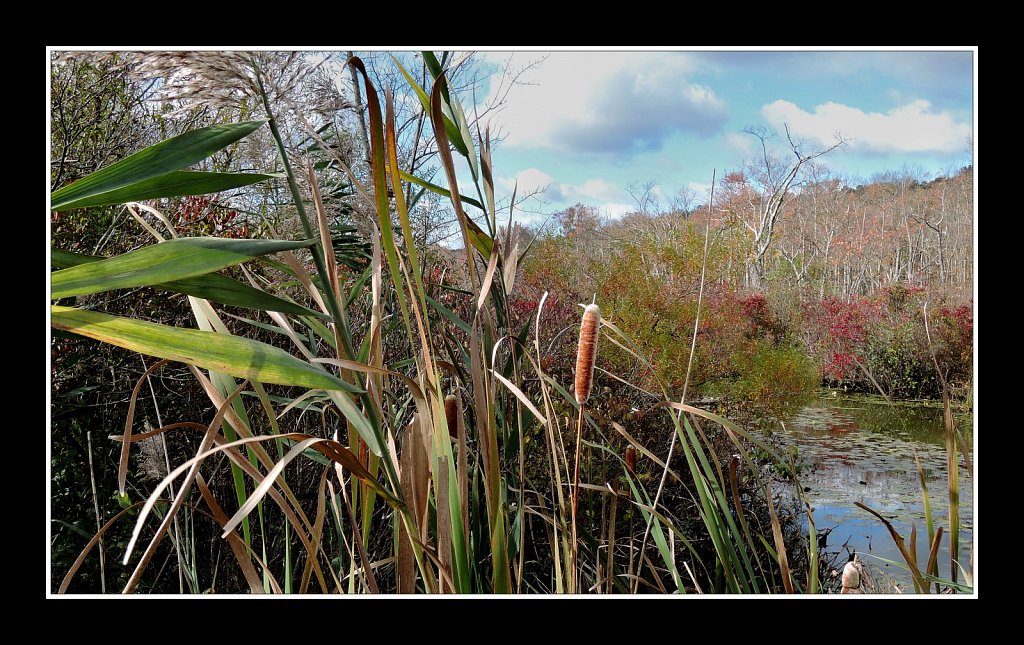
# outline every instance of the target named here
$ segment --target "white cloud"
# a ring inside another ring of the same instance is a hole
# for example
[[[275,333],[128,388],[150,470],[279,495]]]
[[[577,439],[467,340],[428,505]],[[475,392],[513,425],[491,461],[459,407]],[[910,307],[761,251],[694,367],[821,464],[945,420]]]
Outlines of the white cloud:
[[[724,125],[727,116],[725,103],[709,88],[688,81],[687,77],[694,69],[691,57],[681,52],[555,52],[522,79],[526,84],[514,86],[509,92],[505,109],[494,117],[506,134],[505,145],[520,148],[541,148],[583,153],[624,153],[659,149],[667,138],[680,131],[693,131],[706,135],[716,132]],[[493,62],[504,61],[506,54],[494,52],[487,59]],[[492,87],[485,104],[495,99],[496,87]]]
[[[598,202],[619,197],[623,194],[617,186],[599,178],[586,179],[582,184],[559,184],[556,189],[563,200],[569,202],[581,201],[586,202]]]
[[[577,203],[595,207],[599,212],[608,217],[617,218],[636,209],[636,204],[632,202],[629,193],[616,184],[599,177],[589,178],[579,183],[556,182],[552,177],[540,169],[531,167],[519,172],[513,177],[495,177],[495,184],[499,194],[510,196],[518,181],[517,200],[531,191],[539,191],[536,196],[546,204],[545,211],[549,212],[559,210]],[[535,223],[542,219],[537,212],[519,205],[516,209],[516,220],[525,223]],[[662,197],[666,196],[658,186],[655,190]]]
[[[598,210],[604,215],[610,218],[615,219],[621,218],[625,214],[636,210],[635,204],[630,204],[619,202],[607,202],[598,206]]]
[[[601,214],[612,218],[618,218],[626,213],[636,209],[636,205],[631,201],[628,193],[617,185],[600,178],[590,178],[578,184],[561,183],[551,187],[545,196],[567,204],[582,203],[586,205],[596,207]]]
[[[693,205],[702,203],[706,203],[709,197],[712,184],[692,181],[687,184],[687,189],[694,194],[694,200]]]
[[[726,147],[738,153],[743,157],[749,157],[753,152],[753,137],[744,133],[733,132],[725,135],[724,140]]]
[[[637,210],[637,205],[628,191],[616,184],[600,177],[589,178],[577,183],[558,182],[545,172],[537,168],[531,167],[519,172],[513,177],[495,177],[495,183],[499,196],[510,196],[518,181],[517,201],[531,191],[540,190],[536,196],[543,205],[542,210],[548,213],[560,210],[577,203],[594,207],[603,215],[615,219]],[[694,195],[690,207],[706,202],[710,194],[711,183],[692,181],[685,186]],[[538,214],[535,203],[531,208],[525,208],[521,205],[516,207],[516,220],[525,223],[535,223],[544,219]],[[657,185],[652,189],[662,208],[670,207],[671,197],[661,185]]]
[[[603,202],[626,198],[628,194],[616,185],[601,178],[590,178],[576,184],[557,182],[545,172],[532,166],[517,173],[512,177],[496,176],[495,183],[498,194],[510,195],[515,187],[520,197],[532,192],[537,192],[537,196],[545,200],[569,204],[577,202],[593,205]]]
[[[514,188],[519,196],[542,190],[550,186],[552,182],[552,177],[539,169],[531,167],[517,173],[514,177],[510,178],[498,176],[495,180],[495,185],[499,194],[503,192],[511,195]]]
[[[786,123],[794,135],[811,138],[823,144],[835,143],[834,134],[840,133],[849,140],[850,149],[871,152],[932,152],[947,153],[960,151],[971,132],[971,123],[960,122],[948,111],[934,112],[929,101],[921,99],[913,101],[884,113],[869,112],[837,103],[829,102],[816,106],[813,113],[808,113],[790,101],[778,100],[762,107],[762,114],[774,126],[781,128]]]

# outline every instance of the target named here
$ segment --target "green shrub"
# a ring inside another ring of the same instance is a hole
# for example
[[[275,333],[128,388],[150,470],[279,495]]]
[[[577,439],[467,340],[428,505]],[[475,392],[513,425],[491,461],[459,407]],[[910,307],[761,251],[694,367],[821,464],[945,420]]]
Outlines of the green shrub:
[[[813,362],[801,348],[789,343],[775,345],[766,339],[752,340],[744,350],[733,354],[739,377],[722,387],[722,392],[735,399],[747,402],[765,411],[778,416],[783,416],[792,412],[801,405],[807,394],[819,384],[817,370]]]
[[[934,372],[927,349],[927,343],[917,336],[924,336],[923,327],[919,320],[912,319],[893,325],[883,323],[874,326],[865,343],[864,356],[865,365],[874,378],[891,397],[900,398],[913,398],[922,395],[931,388],[935,379]],[[917,331],[917,327],[921,327],[919,335]]]

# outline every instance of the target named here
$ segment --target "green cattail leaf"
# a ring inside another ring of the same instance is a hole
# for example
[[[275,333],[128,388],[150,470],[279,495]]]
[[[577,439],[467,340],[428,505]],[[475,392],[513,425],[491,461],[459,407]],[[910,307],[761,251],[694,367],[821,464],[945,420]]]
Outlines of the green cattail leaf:
[[[427,93],[394,55],[390,56],[416,94],[426,112],[430,114],[430,98]],[[469,155],[466,147],[459,127],[448,115],[444,115],[445,127],[451,142],[462,155]],[[440,72],[441,68],[435,57],[430,52],[426,52],[430,57],[425,56],[432,78],[436,78]],[[443,87],[443,91],[446,104],[448,100],[447,87]],[[431,58],[436,65],[431,67]]]
[[[192,171],[176,171],[148,179],[117,189],[63,204],[61,210],[119,204],[129,202],[186,195],[200,195],[214,193],[260,182],[269,179],[283,177],[277,174],[200,172]]]
[[[322,369],[300,359],[279,348],[260,342],[231,335],[192,329],[186,329],[110,315],[105,313],[61,306],[51,306],[51,325],[56,328],[155,357],[182,362],[213,371],[264,383],[323,389],[329,391],[343,390],[360,394],[359,389]]]
[[[470,325],[464,321],[456,314],[439,302],[430,296],[425,294],[425,298],[427,302],[446,318],[461,329],[468,334],[471,333]]]
[[[443,66],[432,52],[423,50],[422,54],[428,71],[436,83],[440,77],[440,92],[444,102],[444,106],[449,113],[443,115],[445,128],[450,142],[460,154],[468,158],[471,157],[459,125],[455,121],[456,119],[451,100],[452,96],[449,92],[447,81],[444,77]],[[427,112],[431,111],[428,105]]]
[[[440,63],[433,52],[429,51],[422,51],[421,53],[427,68],[433,78],[435,79],[442,74],[443,68],[442,64]],[[441,91],[445,102],[449,101],[450,97],[446,86],[442,86]]]
[[[189,295],[223,304],[252,309],[316,317],[328,319],[326,315],[273,295],[218,273],[210,273],[203,275],[165,283],[152,284],[153,288]],[[105,260],[101,257],[74,253],[52,248],[51,253],[51,264],[61,269]]]
[[[61,210],[173,195],[149,195],[145,197],[132,197],[128,188],[188,167],[208,157],[219,150],[246,136],[261,126],[264,120],[214,125],[190,131],[148,147],[132,155],[56,191],[51,194],[51,210]],[[109,194],[119,190],[119,201],[109,201]],[[153,187],[150,183],[150,194]]]
[[[452,94],[450,105],[456,118],[459,131],[465,150],[461,152],[468,160],[474,181],[478,180],[480,174],[476,151],[472,142],[472,135],[469,128],[469,123],[462,106],[457,95]]]
[[[203,275],[267,254],[312,246],[313,241],[291,241],[236,239],[198,237],[194,238],[181,238],[146,247],[104,260],[87,263],[53,272],[51,276],[51,299],[102,292],[114,289],[157,285]]]
[[[417,177],[405,171],[401,171],[401,178],[417,185],[436,194],[446,197],[451,198],[451,194],[449,190],[440,186]],[[484,211],[483,205],[478,200],[464,195],[459,195],[462,202],[472,205]]]
[[[425,110],[429,111],[430,100],[429,96],[426,92],[410,73],[406,69],[397,58],[391,53],[391,58],[406,79],[412,89],[413,89]]]

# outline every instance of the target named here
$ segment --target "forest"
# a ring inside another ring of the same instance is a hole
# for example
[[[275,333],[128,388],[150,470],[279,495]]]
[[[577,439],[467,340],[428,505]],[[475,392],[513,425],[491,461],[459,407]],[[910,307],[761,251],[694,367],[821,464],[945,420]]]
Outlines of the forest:
[[[974,593],[975,190],[973,158],[938,175],[908,166],[864,178],[843,177],[828,163],[848,142],[820,145],[762,126],[743,131],[753,153],[716,172],[707,196],[683,190],[668,198],[649,177],[634,177],[631,210],[615,217],[586,201],[558,210],[538,206],[539,191],[505,192],[495,179],[502,165],[502,135],[488,126],[529,65],[484,73],[475,55],[440,52],[49,52],[49,409],[48,594],[707,594]],[[890,550],[875,558],[855,542],[835,540],[845,526],[823,515],[816,448],[842,462],[865,410],[878,412],[886,444],[901,456],[880,470],[904,471],[908,516],[899,519],[871,501],[876,481],[858,469],[845,513],[873,526]],[[493,103],[476,100],[486,81]]]

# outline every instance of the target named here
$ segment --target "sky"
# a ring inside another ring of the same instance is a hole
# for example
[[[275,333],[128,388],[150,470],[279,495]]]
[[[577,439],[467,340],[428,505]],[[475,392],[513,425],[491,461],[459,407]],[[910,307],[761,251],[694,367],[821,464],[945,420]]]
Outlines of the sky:
[[[706,201],[712,175],[741,169],[760,143],[744,129],[766,127],[783,133],[786,126],[807,151],[832,145],[838,132],[848,144],[823,158],[831,171],[856,186],[880,172],[908,168],[932,178],[971,163],[975,123],[975,50],[924,51],[557,51],[481,52],[483,69],[518,68],[543,58],[539,64],[525,72],[505,96],[504,107],[484,120],[505,136],[492,153],[498,195],[541,191],[521,207],[516,220],[534,222],[580,201],[613,218],[637,209],[628,187],[653,181],[662,207],[681,189],[691,191],[697,204]],[[503,92],[494,75],[478,103],[486,105]]]

